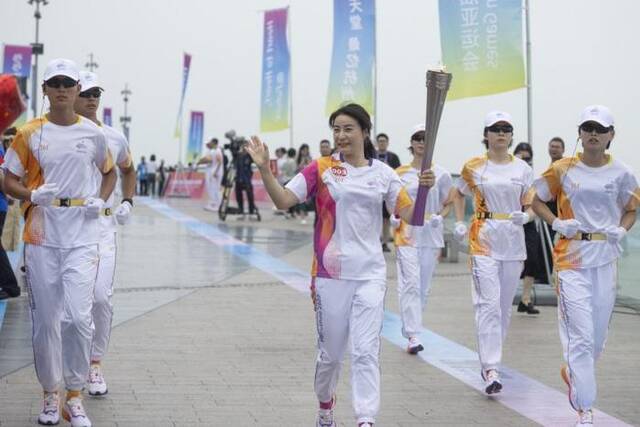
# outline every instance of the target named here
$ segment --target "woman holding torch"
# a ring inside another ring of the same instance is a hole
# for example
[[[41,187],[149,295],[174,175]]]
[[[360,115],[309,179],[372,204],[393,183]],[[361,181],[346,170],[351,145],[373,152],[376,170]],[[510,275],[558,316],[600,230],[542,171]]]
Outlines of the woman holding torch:
[[[337,384],[342,358],[351,336],[352,399],[358,426],[369,427],[373,425],[380,405],[380,374],[379,365],[380,335],[383,318],[383,302],[386,289],[386,264],[379,241],[379,231],[382,225],[382,201],[408,222],[413,213],[413,204],[396,173],[389,167],[375,158],[375,151],[370,138],[371,120],[365,109],[357,104],[348,104],[333,112],[329,120],[338,152],[331,156],[316,159],[299,173],[283,188],[269,170],[269,154],[267,148],[258,137],[253,137],[246,148],[259,169],[266,189],[278,209],[284,210],[316,196],[317,220],[315,227],[311,291],[316,314],[318,356],[316,361],[315,390],[320,403],[316,426],[336,426],[333,411]],[[429,187],[435,183],[434,174],[429,170],[420,175],[420,184]]]

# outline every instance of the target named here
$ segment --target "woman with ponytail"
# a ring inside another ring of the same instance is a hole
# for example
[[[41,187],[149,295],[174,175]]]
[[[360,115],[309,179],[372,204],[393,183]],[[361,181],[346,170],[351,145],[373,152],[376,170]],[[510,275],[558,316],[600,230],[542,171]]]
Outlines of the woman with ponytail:
[[[369,115],[363,107],[357,104],[348,104],[335,111],[329,119],[337,152],[333,155],[315,160],[294,177],[283,189],[270,171],[268,149],[257,136],[252,137],[247,149],[260,171],[266,189],[278,209],[285,209],[316,196],[317,222],[315,228],[311,292],[316,315],[318,353],[315,374],[315,389],[319,402],[317,426],[336,426],[332,411],[336,402],[335,395],[341,363],[350,336],[351,340],[352,401],[358,427],[373,427],[380,403],[380,373],[379,366],[380,334],[383,318],[383,302],[386,290],[386,265],[379,239],[379,231],[382,225],[382,201],[407,222],[413,215],[413,203],[396,173],[388,166],[375,158],[375,149],[370,139],[371,123]],[[435,181],[434,173],[427,171],[420,176],[420,184],[431,187]]]

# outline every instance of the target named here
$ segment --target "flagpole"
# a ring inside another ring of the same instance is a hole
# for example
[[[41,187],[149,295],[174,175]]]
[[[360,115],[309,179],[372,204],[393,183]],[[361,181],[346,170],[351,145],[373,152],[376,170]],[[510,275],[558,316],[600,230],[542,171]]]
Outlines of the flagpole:
[[[525,26],[526,48],[526,69],[527,99],[527,136],[529,144],[533,144],[532,113],[532,97],[531,66],[531,51],[530,28],[530,7],[529,0],[525,0]]]
[[[290,5],[286,7],[288,11],[287,16],[287,37],[289,44],[289,108],[289,136],[290,138],[289,147],[292,148],[294,147],[293,131],[293,83],[292,85],[293,77],[292,57],[291,14],[291,9]]]
[[[378,59],[378,45],[377,16],[376,5],[375,0],[373,0],[374,26],[374,68],[373,72],[374,76],[373,89],[373,95],[374,99],[373,106],[374,110],[373,114],[374,118],[373,125],[373,133],[371,136],[371,140],[376,141],[376,137],[377,133],[379,119],[378,114],[378,93],[377,95],[378,69],[377,65]],[[377,150],[376,144],[374,141],[374,147],[375,145]]]

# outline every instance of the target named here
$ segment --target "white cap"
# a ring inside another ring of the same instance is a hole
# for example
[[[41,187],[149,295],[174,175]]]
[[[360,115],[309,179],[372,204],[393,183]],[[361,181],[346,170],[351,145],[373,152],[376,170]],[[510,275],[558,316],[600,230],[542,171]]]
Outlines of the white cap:
[[[72,61],[67,59],[59,58],[53,60],[49,62],[45,70],[44,75],[44,82],[56,76],[65,76],[73,79],[77,81],[80,79],[79,75],[79,71],[77,65]]]
[[[89,90],[96,87],[103,90],[99,83],[98,77],[96,73],[84,70],[79,72],[80,80],[80,84],[82,92]]]
[[[511,115],[508,113],[500,111],[492,111],[485,116],[484,125],[485,127],[489,127],[499,122],[505,122],[513,126],[512,119]]]
[[[607,107],[600,105],[592,105],[585,108],[582,113],[580,117],[580,121],[579,125],[589,121],[594,121],[600,124],[605,127],[609,127],[614,125],[614,120],[612,115],[610,111]]]
[[[420,124],[415,125],[412,131],[412,134],[410,135],[413,135],[418,132],[422,131],[426,131],[426,127],[424,123],[420,123]]]

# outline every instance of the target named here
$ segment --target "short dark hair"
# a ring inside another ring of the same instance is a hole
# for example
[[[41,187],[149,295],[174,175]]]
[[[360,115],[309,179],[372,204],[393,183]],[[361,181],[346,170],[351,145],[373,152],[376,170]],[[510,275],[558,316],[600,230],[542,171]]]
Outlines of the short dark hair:
[[[389,136],[385,133],[381,132],[382,133],[378,133],[376,137],[376,140],[380,138],[381,137],[383,137],[387,139],[388,140],[389,140]]]
[[[526,151],[531,155],[531,158],[533,158],[533,153],[532,146],[527,142],[519,142],[521,143],[517,144],[513,152],[514,155],[518,154],[519,152]]]
[[[321,145],[325,143],[331,145],[331,142],[330,141],[326,139],[322,139],[320,142],[320,146]]]
[[[565,145],[564,140],[560,137],[557,136],[552,138],[551,139],[549,142],[550,145],[552,142],[559,142],[562,146],[563,149],[565,149]]]
[[[287,151],[287,156],[290,158],[294,158],[296,155],[296,149],[294,148],[289,148]]]
[[[339,108],[332,113],[329,119],[329,126],[333,127],[335,121],[338,116],[343,115],[349,116],[357,122],[364,133],[365,131],[370,134],[372,126],[370,116],[366,109],[360,105],[355,103],[350,103]],[[376,157],[376,151],[369,137],[370,136],[365,136],[364,143],[364,155],[366,159],[372,159]]]

